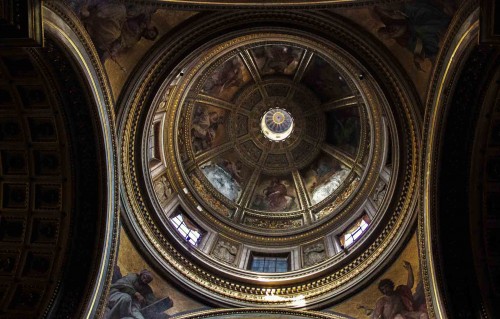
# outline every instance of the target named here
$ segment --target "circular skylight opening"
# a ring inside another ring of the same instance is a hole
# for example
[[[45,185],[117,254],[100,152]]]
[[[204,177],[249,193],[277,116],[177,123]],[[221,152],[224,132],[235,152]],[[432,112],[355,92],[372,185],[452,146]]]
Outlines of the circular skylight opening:
[[[284,109],[280,108],[272,108],[265,113],[262,118],[261,123],[261,128],[262,132],[269,140],[278,142],[284,140],[289,137],[293,130],[294,126],[293,118],[289,112]]]

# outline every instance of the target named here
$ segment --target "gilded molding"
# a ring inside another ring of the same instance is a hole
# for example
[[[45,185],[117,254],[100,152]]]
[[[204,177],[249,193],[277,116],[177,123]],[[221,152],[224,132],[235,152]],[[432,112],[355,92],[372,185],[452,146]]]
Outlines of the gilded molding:
[[[426,102],[423,129],[424,134],[422,143],[420,196],[419,203],[422,207],[419,212],[418,223],[418,239],[420,263],[427,303],[427,307],[430,318],[449,318],[446,311],[447,303],[442,293],[442,278],[440,277],[439,254],[434,251],[433,244],[436,235],[437,181],[438,162],[440,145],[440,138],[444,125],[444,117],[449,101],[450,86],[452,87],[462,62],[467,55],[470,48],[477,38],[479,25],[478,18],[478,1],[474,0],[465,3],[456,14],[445,36],[445,41],[436,60]]]
[[[103,314],[105,306],[105,299],[110,286],[118,239],[119,223],[119,179],[118,175],[119,171],[114,107],[111,93],[103,67],[99,60],[95,49],[90,38],[79,20],[69,8],[59,1],[46,1],[43,5],[45,31],[53,36],[62,46],[66,47],[80,68],[82,78],[89,80],[87,89],[92,93],[89,99],[95,103],[93,115],[101,134],[103,165],[104,176],[102,177],[106,182],[105,206],[104,223],[101,233],[103,245],[102,252],[98,258],[99,262],[98,267],[93,268],[93,272],[89,274],[89,278],[94,278],[91,285],[86,292],[84,301],[80,301],[85,308],[80,311],[81,318],[92,318]]]
[[[288,310],[276,308],[241,308],[237,309],[222,309],[208,310],[197,312],[192,313],[176,317],[176,319],[193,319],[212,318],[221,316],[240,315],[265,315],[270,316],[275,315],[284,316],[288,315],[292,316],[296,316],[302,318],[325,319],[346,319],[350,318],[339,314],[328,313],[315,311],[294,310],[288,309]]]

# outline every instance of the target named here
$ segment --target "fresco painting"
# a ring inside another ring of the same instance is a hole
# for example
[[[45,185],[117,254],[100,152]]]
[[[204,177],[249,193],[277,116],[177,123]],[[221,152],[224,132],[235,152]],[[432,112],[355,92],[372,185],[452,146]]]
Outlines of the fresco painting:
[[[65,0],[81,21],[92,40],[110,81],[114,97],[117,98],[130,72],[153,44],[174,27],[196,13],[192,11],[176,11],[158,8],[152,5],[137,4],[114,0]]]
[[[193,150],[195,154],[208,150],[221,144],[226,139],[226,120],[227,116],[225,110],[216,107],[198,103],[194,106],[191,125],[191,141]]]
[[[319,203],[333,193],[337,189],[338,189],[350,172],[351,170],[329,155],[323,152],[320,157],[302,172],[306,188],[313,205]]]
[[[456,10],[457,6],[457,0],[410,0],[392,4],[353,9],[336,9],[335,12],[348,18],[358,23],[382,41],[385,46],[391,51],[407,71],[415,85],[422,99],[425,98],[426,92],[434,62],[441,46],[443,37]]]
[[[248,169],[244,166],[235,153],[227,153],[205,163],[200,167],[205,176],[213,186],[222,194],[231,201],[236,202],[240,196],[246,179],[249,174]]]
[[[427,0],[404,3],[396,7],[392,6],[388,7],[378,6],[374,6],[373,10],[376,15],[384,25],[377,30],[377,35],[383,39],[393,39],[397,44],[413,53],[413,62],[417,70],[424,71],[421,65],[425,59],[434,59],[439,50],[439,46],[440,38],[450,22],[451,18],[444,10],[446,10],[440,5],[450,5],[444,1],[431,1]]]
[[[252,79],[250,74],[244,63],[240,57],[236,56],[224,62],[212,72],[205,81],[202,88],[202,93],[228,101],[231,101],[237,91]]]
[[[302,78],[302,82],[308,87],[312,89],[315,94],[320,98],[321,102],[326,102],[343,98],[349,96],[352,92],[347,83],[341,75],[341,74],[334,70],[332,66],[323,59],[315,55],[310,62]]]
[[[419,267],[419,262],[416,232],[401,254],[385,273],[372,282],[372,284],[360,293],[349,299],[335,306],[329,310],[355,317],[361,319],[427,319],[428,316],[423,288],[422,278]]]
[[[175,317],[188,313],[194,313],[198,311],[206,311],[209,307],[192,299],[181,292],[171,283],[164,279],[151,268],[141,256],[122,228],[120,235],[117,262],[107,303],[105,319],[128,317],[136,315],[138,318],[155,319]],[[412,238],[395,262],[390,266],[386,272],[373,281],[371,285],[358,294],[343,302],[323,311],[324,315],[330,314],[345,318],[370,319],[428,319],[418,259],[418,251],[416,233]],[[221,317],[216,315],[207,318],[239,318],[243,319],[264,318],[270,318],[270,314],[257,310],[253,313],[227,314]],[[300,314],[272,314],[272,318],[293,319],[303,319]],[[120,312],[119,305],[127,304],[125,312]]]
[[[252,202],[251,208],[259,210],[263,210],[273,212],[283,212],[292,211],[298,208],[298,199],[294,188],[294,184],[293,180],[287,178],[285,179],[278,177],[263,176],[256,185]]]
[[[358,107],[347,107],[324,113],[326,116],[326,125],[327,129],[326,142],[346,152],[351,156],[355,157],[360,143],[361,127],[359,111]]]
[[[93,41],[99,56],[103,62],[108,59],[112,59],[118,64],[116,57],[120,54],[134,47],[143,38],[147,40],[154,41],[158,36],[159,32],[156,26],[152,25],[152,16],[157,10],[155,7],[130,4],[126,4],[119,2],[105,2],[101,1],[93,4],[85,3],[80,7],[80,17],[85,27]]]
[[[261,75],[270,75],[277,74],[290,76],[294,74],[299,64],[301,58],[303,54],[303,50],[299,48],[295,48],[291,46],[281,45],[276,44],[274,45],[269,45],[261,46],[252,50],[252,55]]]
[[[122,229],[120,233],[120,241],[118,251],[117,263],[114,268],[114,272],[109,294],[108,296],[104,318],[108,319],[131,318],[160,319],[165,319],[187,310],[206,309],[206,306],[188,297],[176,289],[174,285],[166,281],[155,272],[151,268],[142,258]]]

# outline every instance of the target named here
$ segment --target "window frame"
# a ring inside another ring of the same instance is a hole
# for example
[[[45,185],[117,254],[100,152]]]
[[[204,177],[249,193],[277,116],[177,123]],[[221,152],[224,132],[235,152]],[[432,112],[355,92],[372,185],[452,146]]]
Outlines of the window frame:
[[[189,218],[186,214],[181,211],[177,211],[170,215],[169,220],[172,225],[176,230],[177,232],[186,242],[195,247],[197,247],[201,241],[205,232]],[[190,236],[190,234],[198,234],[194,237]],[[190,228],[188,224],[192,225]],[[188,221],[186,224],[186,220]],[[196,230],[192,229],[195,228]]]
[[[291,252],[279,253],[268,253],[256,252],[252,251],[250,254],[247,266],[247,270],[264,273],[270,273],[268,274],[277,273],[282,273],[291,271]],[[262,270],[256,270],[253,268],[254,262],[256,258],[263,258]],[[278,258],[286,262],[286,271],[276,271],[278,267]],[[274,271],[265,271],[266,265],[266,261],[274,260]]]
[[[352,223],[338,236],[340,243],[341,248],[344,249],[350,247],[360,240],[363,236],[363,235],[369,227],[371,223],[371,219],[367,213],[365,212],[358,218]]]

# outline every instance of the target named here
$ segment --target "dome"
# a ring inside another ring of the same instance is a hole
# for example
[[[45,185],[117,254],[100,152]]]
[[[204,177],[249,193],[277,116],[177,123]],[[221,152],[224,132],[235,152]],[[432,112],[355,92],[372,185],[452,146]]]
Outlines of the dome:
[[[383,128],[368,119],[376,117],[381,122],[381,106],[364,100],[361,81],[346,68],[355,68],[352,59],[334,47],[327,49],[310,39],[283,33],[257,33],[235,38],[206,50],[202,59],[198,57],[185,62],[190,66],[184,69],[185,74],[179,80],[177,88],[187,88],[171,93],[179,95],[174,99],[179,103],[166,106],[178,120],[167,134],[167,140],[175,140],[169,161],[176,164],[180,174],[179,187],[189,189],[182,196],[195,207],[199,207],[233,227],[246,232],[261,233],[273,228],[273,236],[315,226],[323,219],[338,214],[362,185],[373,187],[377,177],[367,178],[366,173],[371,169],[382,170],[382,150],[387,147],[385,141],[371,142],[371,136],[380,135]],[[342,67],[336,56],[342,57],[344,61]],[[343,214],[357,214],[343,209]]]
[[[184,54],[174,58],[168,46],[157,49],[156,53],[137,82],[145,84],[145,91],[138,90],[125,115],[128,136],[142,141],[142,154],[132,152],[124,141],[125,185],[133,214],[128,216],[139,226],[136,233],[153,259],[189,289],[212,296],[222,304],[242,306],[264,303],[279,307],[301,307],[333,300],[374,274],[374,268],[383,264],[383,256],[397,240],[411,215],[414,201],[408,187],[399,187],[415,178],[410,160],[414,160],[414,130],[401,130],[413,126],[414,115],[403,110],[409,99],[398,81],[385,81],[394,77],[389,70],[377,70],[377,63],[369,64],[341,42],[311,34],[295,27],[272,27],[237,30],[238,21],[233,20],[234,30],[186,44]],[[139,121],[146,130],[131,130]]]

